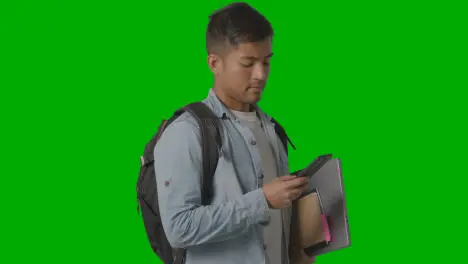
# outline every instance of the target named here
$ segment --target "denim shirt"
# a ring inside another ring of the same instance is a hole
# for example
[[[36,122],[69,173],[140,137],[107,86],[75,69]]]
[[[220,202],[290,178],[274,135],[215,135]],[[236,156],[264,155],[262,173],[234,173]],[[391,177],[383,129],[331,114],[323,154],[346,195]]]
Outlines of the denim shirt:
[[[262,189],[262,171],[260,154],[250,129],[239,122],[235,117],[217,97],[211,88],[208,96],[203,102],[210,107],[221,122],[223,144],[213,182],[214,196],[211,205],[201,206],[200,176],[202,169],[200,133],[195,119],[189,113],[184,113],[166,128],[154,150],[154,163],[158,192],[159,205],[163,228],[173,248],[187,248],[186,264],[267,264],[263,238],[263,227],[269,220],[269,208]],[[272,145],[277,162],[278,175],[289,175],[287,154],[280,140],[276,134],[270,117],[257,108],[261,122]],[[283,238],[283,264],[289,264],[288,255],[291,209],[282,209],[283,223],[283,230],[279,230],[278,239]]]

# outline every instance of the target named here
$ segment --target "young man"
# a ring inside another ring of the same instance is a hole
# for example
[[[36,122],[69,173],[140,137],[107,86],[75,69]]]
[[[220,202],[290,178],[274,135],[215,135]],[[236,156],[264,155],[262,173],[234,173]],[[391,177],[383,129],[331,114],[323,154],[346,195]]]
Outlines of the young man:
[[[185,264],[297,264],[290,261],[290,237],[291,201],[297,198],[307,187],[307,179],[289,176],[287,154],[276,133],[271,118],[258,108],[257,103],[260,99],[268,77],[272,52],[273,29],[266,18],[245,3],[234,3],[216,12],[210,17],[206,37],[209,66],[214,75],[214,84],[205,102],[221,121],[223,128],[222,132],[223,146],[214,180],[214,197],[210,206],[201,206],[200,175],[202,168],[200,134],[196,121],[186,112],[166,128],[154,150],[156,179],[162,224],[171,245],[175,248],[187,248]],[[306,259],[304,263],[313,262]]]

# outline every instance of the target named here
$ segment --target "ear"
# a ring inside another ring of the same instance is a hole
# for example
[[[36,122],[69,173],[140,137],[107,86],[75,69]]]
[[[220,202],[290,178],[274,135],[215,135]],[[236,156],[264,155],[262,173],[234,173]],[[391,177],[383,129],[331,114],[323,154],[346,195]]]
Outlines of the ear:
[[[208,65],[210,69],[213,73],[216,76],[220,71],[221,66],[221,61],[220,57],[214,54],[209,54],[207,59]]]

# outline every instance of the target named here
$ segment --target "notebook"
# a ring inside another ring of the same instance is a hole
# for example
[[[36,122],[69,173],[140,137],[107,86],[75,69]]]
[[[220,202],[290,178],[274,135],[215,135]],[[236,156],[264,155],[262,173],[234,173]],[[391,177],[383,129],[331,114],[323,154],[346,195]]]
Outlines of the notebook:
[[[318,171],[311,175],[306,175],[309,179],[309,185],[313,188],[311,192],[302,195],[298,200],[299,218],[303,218],[300,223],[301,239],[305,253],[310,256],[316,256],[349,247],[351,245],[347,215],[347,211],[342,177],[341,162],[338,158],[328,160]],[[307,202],[302,202],[302,208],[299,202],[303,198],[308,198]],[[320,207],[320,217],[321,221],[319,221],[317,216]],[[314,205],[313,200],[316,200],[319,206]],[[301,171],[298,171],[292,174],[296,175]],[[327,230],[330,234],[327,238]],[[309,223],[306,222],[309,217]],[[316,230],[314,234],[313,230]]]

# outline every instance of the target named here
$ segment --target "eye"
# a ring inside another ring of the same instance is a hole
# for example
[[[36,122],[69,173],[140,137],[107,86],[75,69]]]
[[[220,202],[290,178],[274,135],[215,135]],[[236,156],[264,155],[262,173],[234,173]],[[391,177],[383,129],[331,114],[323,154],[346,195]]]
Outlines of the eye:
[[[252,67],[253,65],[253,63],[249,63],[247,64],[241,63],[242,66],[246,68]]]

